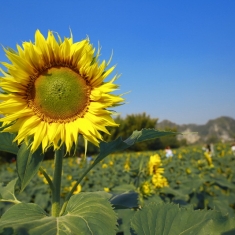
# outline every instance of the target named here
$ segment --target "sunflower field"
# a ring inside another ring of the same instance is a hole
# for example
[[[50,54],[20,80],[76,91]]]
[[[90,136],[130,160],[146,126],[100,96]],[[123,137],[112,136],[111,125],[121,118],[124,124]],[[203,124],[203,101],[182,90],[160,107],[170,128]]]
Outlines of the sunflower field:
[[[85,177],[77,187],[73,194],[89,196],[90,192],[96,193],[98,197],[106,197],[112,204],[117,217],[118,224],[116,234],[186,234],[234,234],[235,220],[235,157],[227,144],[217,144],[213,156],[208,157],[201,146],[183,148],[174,150],[174,156],[166,159],[164,151],[148,152],[135,152],[113,153],[97,164]],[[43,174],[38,171],[22,193],[15,194],[18,201],[36,203],[48,213],[50,213],[51,203],[48,183]],[[72,157],[64,159],[61,196],[64,200],[66,195],[82,173],[91,165],[95,157],[80,158]],[[2,164],[0,171],[0,178],[2,183],[1,194],[4,188],[12,189],[11,183],[17,176],[16,163]],[[49,176],[53,174],[54,163],[51,159],[42,163]],[[3,200],[0,205],[0,211],[1,215],[11,207],[12,203]],[[151,230],[156,228],[155,233]]]

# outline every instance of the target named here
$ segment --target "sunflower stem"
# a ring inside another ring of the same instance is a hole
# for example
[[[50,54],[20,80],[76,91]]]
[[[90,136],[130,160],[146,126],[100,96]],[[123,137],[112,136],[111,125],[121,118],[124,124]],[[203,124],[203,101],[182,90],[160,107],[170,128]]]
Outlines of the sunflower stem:
[[[54,163],[55,167],[53,177],[53,184],[54,186],[52,192],[52,216],[57,217],[59,216],[60,210],[60,197],[61,185],[62,167],[63,160],[64,154],[64,145],[62,145],[60,149],[56,151],[55,152],[55,156]]]

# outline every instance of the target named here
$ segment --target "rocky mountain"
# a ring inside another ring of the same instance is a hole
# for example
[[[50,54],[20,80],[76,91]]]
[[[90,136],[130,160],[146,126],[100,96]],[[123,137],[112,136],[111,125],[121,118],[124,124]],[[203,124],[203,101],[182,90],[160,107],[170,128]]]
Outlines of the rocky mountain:
[[[235,141],[235,121],[233,118],[227,117],[219,117],[219,118],[211,120],[209,120],[206,124],[202,125],[191,124],[179,125],[168,120],[164,120],[158,123],[157,124],[157,129],[161,130],[168,129],[172,129],[185,133],[185,135],[179,135],[178,138],[181,139],[186,139],[188,144],[203,143],[207,142],[207,143],[211,142],[214,143],[220,141],[224,142]]]

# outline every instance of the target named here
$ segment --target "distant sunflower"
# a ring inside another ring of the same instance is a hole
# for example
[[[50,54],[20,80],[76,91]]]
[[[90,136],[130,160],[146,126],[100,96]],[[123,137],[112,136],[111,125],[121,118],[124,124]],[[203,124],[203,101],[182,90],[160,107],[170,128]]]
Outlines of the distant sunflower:
[[[9,70],[6,72],[1,70],[4,76],[0,78],[0,86],[4,92],[0,96],[0,113],[5,116],[0,120],[5,127],[4,132],[16,132],[17,136],[14,140],[20,144],[23,140],[27,143],[31,143],[31,151],[34,152],[41,144],[43,152],[52,145],[56,151],[64,142],[69,153],[72,146],[77,143],[79,133],[83,136],[87,144],[88,140],[97,146],[102,137],[99,131],[109,133],[106,126],[118,126],[111,117],[112,111],[106,109],[115,106],[119,105],[125,100],[119,95],[109,94],[119,87],[113,83],[117,78],[117,74],[109,81],[104,83],[104,79],[114,70],[114,66],[106,70],[109,63],[104,62],[100,63],[98,59],[100,50],[95,54],[95,50],[87,39],[74,43],[72,35],[62,41],[59,35],[57,40],[53,31],[49,31],[46,39],[38,29],[35,34],[35,43],[29,42],[24,42],[22,46],[17,45],[17,51],[10,49],[4,49],[11,64],[2,62],[2,64]]]

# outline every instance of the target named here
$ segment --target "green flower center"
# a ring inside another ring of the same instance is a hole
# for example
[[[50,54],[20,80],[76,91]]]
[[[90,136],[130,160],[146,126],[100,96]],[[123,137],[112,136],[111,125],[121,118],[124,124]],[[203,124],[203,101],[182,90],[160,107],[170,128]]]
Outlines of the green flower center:
[[[32,85],[28,88],[29,94],[29,105],[36,112],[38,116],[44,120],[50,122],[68,122],[73,120],[84,115],[87,110],[89,104],[90,88],[89,84],[87,84],[86,80],[82,77],[75,71],[67,67],[53,67],[43,72],[34,80]]]

